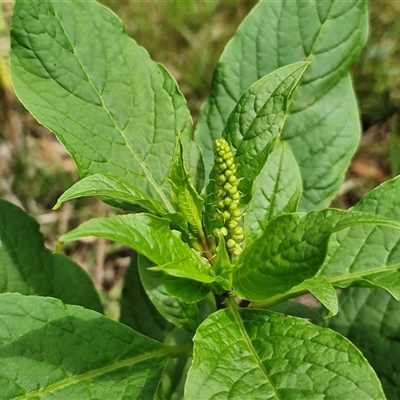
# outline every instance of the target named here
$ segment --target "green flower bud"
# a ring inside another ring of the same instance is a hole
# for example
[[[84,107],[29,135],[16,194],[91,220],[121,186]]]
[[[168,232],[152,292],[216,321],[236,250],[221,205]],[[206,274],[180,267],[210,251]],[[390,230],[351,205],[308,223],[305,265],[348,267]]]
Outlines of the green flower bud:
[[[227,192],[225,191],[226,190],[220,189],[218,191],[218,197],[220,198],[224,198],[226,196]]]
[[[232,235],[232,238],[236,241],[240,241],[244,239],[244,234],[239,234],[241,235]]]
[[[240,219],[242,216],[242,212],[240,210],[236,209],[231,212],[231,217],[235,219]]]
[[[228,229],[232,230],[236,228],[238,226],[238,222],[234,220],[230,220],[228,223]]]
[[[230,176],[229,177],[228,182],[233,185],[237,185],[238,181],[236,177],[237,176],[232,175]],[[226,177],[226,174],[225,175]]]
[[[237,187],[235,186],[232,187],[232,188],[228,190],[229,193],[232,197],[232,195],[236,195],[236,193],[238,193]]]
[[[223,200],[219,201],[217,204],[217,208],[221,210],[225,207],[225,204]]]
[[[227,179],[225,175],[219,175],[216,180],[218,185],[221,186],[225,184],[223,183],[225,183]]]
[[[232,249],[236,247],[237,245],[237,243],[232,239],[228,239],[228,240],[226,244],[226,245],[228,249]]]
[[[240,200],[240,198],[241,196],[239,192],[237,190],[237,192],[231,195],[231,198],[234,200]]]
[[[243,233],[243,228],[239,226],[237,226],[232,232],[233,235],[242,235]]]
[[[232,152],[228,152],[226,153],[221,157],[225,160],[223,161],[232,160],[233,163],[232,157],[233,159],[233,154]]]
[[[232,199],[230,197],[226,197],[223,201],[223,202],[225,206],[229,206],[232,202]]]
[[[227,236],[228,235],[228,231],[225,227],[221,227],[223,228],[220,228],[220,232],[223,236]]]
[[[226,164],[228,168],[231,168],[234,164],[234,162],[232,158],[225,159],[224,157],[224,159]],[[235,166],[234,168],[236,168]]]
[[[222,163],[216,165],[216,168],[219,173],[223,173],[227,168],[227,167],[226,163],[222,162]]]
[[[237,209],[238,207],[238,203],[236,201],[232,201],[229,206],[229,208],[228,206],[230,212],[231,212]]]
[[[233,250],[232,248],[232,252],[235,256],[239,256],[241,254],[242,250],[242,249],[238,244]]]
[[[223,211],[222,216],[223,221],[227,221],[229,220],[231,216],[229,212],[227,211]]]
[[[226,183],[225,183],[224,187],[223,185],[224,190],[229,191],[231,189],[232,189],[233,186],[228,182]],[[226,180],[226,177],[225,178]]]

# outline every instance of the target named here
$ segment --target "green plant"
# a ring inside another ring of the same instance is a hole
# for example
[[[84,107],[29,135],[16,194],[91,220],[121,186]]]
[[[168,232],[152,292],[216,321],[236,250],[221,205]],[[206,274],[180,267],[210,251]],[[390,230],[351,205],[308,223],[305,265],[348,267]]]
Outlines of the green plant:
[[[349,211],[326,208],[339,187],[358,141],[360,130],[355,98],[348,70],[365,41],[367,29],[366,1],[261,2],[255,7],[226,48],[215,73],[209,101],[203,107],[193,142],[192,122],[183,97],[169,73],[123,32],[123,27],[115,15],[93,1],[17,0],[13,14],[11,68],[13,85],[20,100],[38,121],[53,131],[75,159],[82,179],[61,195],[55,208],[76,197],[95,196],[130,213],[90,220],[60,238],[59,244],[92,235],[124,243],[136,251],[127,273],[121,303],[121,324],[99,314],[99,299],[88,277],[71,261],[44,248],[36,221],[11,204],[0,200],[0,256],[2,276],[0,347],[2,398],[82,398],[291,399],[378,399],[398,396],[400,383],[397,371],[398,331],[400,208],[395,202],[400,193],[400,177],[385,182]],[[309,291],[322,303],[321,309],[311,309],[288,300]],[[335,288],[365,287],[342,291],[340,312]],[[348,336],[359,348],[341,334],[327,328],[327,324]]]

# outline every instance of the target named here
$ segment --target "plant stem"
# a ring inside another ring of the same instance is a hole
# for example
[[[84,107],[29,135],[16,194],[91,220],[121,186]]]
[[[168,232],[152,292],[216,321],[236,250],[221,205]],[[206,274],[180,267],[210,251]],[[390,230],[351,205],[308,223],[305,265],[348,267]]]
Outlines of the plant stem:
[[[251,303],[248,307],[251,308],[260,308],[267,309],[272,307],[273,306],[283,302],[292,298],[297,297],[304,294],[309,292],[307,290],[299,286],[297,286],[285,293],[273,296],[265,300],[258,302]]]

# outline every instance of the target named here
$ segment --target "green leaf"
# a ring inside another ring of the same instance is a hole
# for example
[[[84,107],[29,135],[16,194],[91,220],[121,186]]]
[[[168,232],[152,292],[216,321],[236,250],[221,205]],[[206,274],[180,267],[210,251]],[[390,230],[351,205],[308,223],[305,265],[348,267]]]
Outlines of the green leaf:
[[[103,307],[98,293],[95,288],[91,277],[77,264],[73,260],[62,254],[52,254],[54,272],[53,281],[54,288],[52,293],[46,294],[57,298],[68,304],[77,305],[94,310],[94,311],[103,312]],[[34,293],[40,295],[44,295],[44,293]],[[42,265],[41,268],[47,268]],[[31,269],[32,264],[29,265]]]
[[[182,241],[178,232],[171,231],[168,220],[144,213],[139,213],[105,218],[94,218],[85,222],[78,227],[60,237],[58,247],[60,247],[66,242],[80,239],[89,236],[95,236],[104,238],[125,244],[146,257],[157,265],[163,265],[168,263],[185,259],[190,267],[204,268],[207,263],[201,256]]]
[[[163,317],[175,325],[191,332],[195,332],[200,322],[199,317],[199,311],[197,305],[195,304],[188,303],[180,298],[172,297],[167,291],[163,283],[163,274],[147,270],[153,264],[143,256],[139,256],[138,261],[138,266],[140,278],[144,289],[147,295],[158,311]]]
[[[303,182],[303,195],[300,204],[302,210],[326,207],[339,188],[357,144],[360,132],[357,104],[348,71],[367,39],[367,13],[365,0],[353,0],[344,2],[331,0],[326,1],[314,0],[303,2],[278,0],[260,2],[243,22],[223,53],[213,78],[210,98],[202,109],[196,132],[195,139],[202,146],[207,172],[212,168],[212,141],[221,135],[229,116],[244,92],[257,80],[281,67],[293,63],[307,60],[311,63],[292,98],[290,110],[281,136],[291,147],[299,165]]]
[[[312,212],[306,214],[289,214],[277,217],[269,222],[262,236],[251,245],[245,249],[236,262],[237,268],[234,274],[234,288],[238,295],[248,300],[255,301],[260,301],[276,295],[281,295],[315,275],[323,263],[326,256],[328,243],[331,234],[345,228],[355,225],[386,225],[400,229],[400,224],[387,218],[371,214],[354,211],[344,211],[332,209]]]
[[[399,370],[400,344],[400,303],[393,298],[389,293],[375,289],[366,289],[352,288],[341,292],[339,296],[340,308],[338,315],[329,321],[329,327],[345,335],[360,349],[371,364],[381,380],[387,399],[400,399],[400,375]]]
[[[338,300],[336,292],[334,288],[326,278],[322,276],[317,276],[310,279],[303,281],[301,285],[317,298],[329,311],[328,318],[337,314],[338,310]]]
[[[92,196],[106,200],[114,200],[120,202],[125,205],[124,209],[134,209],[139,205],[145,209],[161,216],[168,214],[168,212],[162,203],[154,199],[136,187],[120,177],[110,174],[104,174],[98,173],[86,177],[77,182],[60,196],[52,210],[58,210],[64,202],[74,199],[87,196]]]
[[[185,163],[183,155],[183,148],[181,138],[179,135],[178,137],[174,153],[171,171],[169,178],[170,186],[171,184],[172,200],[173,204],[176,210],[181,213],[190,226],[191,230],[196,237],[204,237],[202,226],[201,217],[204,201],[202,197],[198,194],[191,181],[190,175],[186,171]]]
[[[170,331],[172,330],[173,326],[157,309],[149,297],[144,288],[139,275],[138,266],[138,254],[133,254],[131,260],[130,264],[124,278],[124,285],[121,298],[121,311],[120,322],[124,323],[136,331],[156,340],[163,342]]]
[[[166,179],[169,173],[177,135],[181,131],[185,143],[191,141],[192,121],[184,98],[177,88],[177,84],[163,66],[152,61],[147,52],[127,36],[119,19],[110,11],[92,0],[67,2],[33,0],[16,2],[12,22],[11,70],[14,89],[21,102],[39,122],[54,132],[75,160],[82,177],[98,173],[109,173],[120,177],[163,204],[166,209],[173,213],[169,185]]]
[[[228,119],[223,135],[228,141],[236,152],[234,162],[238,165],[237,176],[240,180],[239,188],[245,195],[242,200],[247,203],[251,197],[251,192],[255,178],[258,176],[266,161],[273,143],[280,135],[288,112],[287,108],[289,100],[308,64],[304,62],[300,62],[279,69],[265,76],[252,85],[241,97]]]
[[[219,235],[218,240],[218,244],[216,258],[214,266],[213,264],[213,269],[216,275],[220,278],[213,286],[215,293],[221,294],[225,291],[230,291],[232,288],[232,275],[234,268],[232,265],[231,260],[226,247],[225,239],[223,235]]]
[[[301,195],[301,178],[297,163],[289,146],[284,142],[278,140],[275,144],[266,162],[254,184],[252,198],[247,206],[244,221],[244,226],[246,237],[246,244],[249,245],[261,235],[269,221],[278,214],[295,212]]]
[[[181,299],[188,303],[195,303],[205,298],[210,292],[210,285],[207,283],[205,283],[186,278],[177,278],[171,275],[163,274],[162,278],[162,282],[168,294],[176,298]]]
[[[62,247],[63,243],[89,236],[101,237],[125,244],[150,260],[157,266],[156,270],[163,269],[167,273],[186,278],[190,278],[191,288],[187,288],[187,296],[184,297],[189,301],[198,301],[208,294],[208,286],[203,284],[217,279],[206,259],[202,257],[181,240],[180,233],[170,230],[169,221],[149,214],[130,214],[108,218],[95,218],[85,222],[75,229],[63,235],[59,239],[58,248]],[[188,286],[187,279],[185,279],[183,285]],[[179,287],[183,283],[177,283]],[[184,296],[184,292],[179,294]]]
[[[319,273],[327,278],[331,283],[337,287],[359,286],[383,288],[389,292],[398,299],[400,299],[400,232],[396,229],[382,225],[380,226],[371,226],[353,227],[332,235],[329,245],[326,259]],[[400,207],[397,202],[400,197],[400,176],[386,182],[372,191],[355,206],[352,210],[379,214],[400,222]]]
[[[135,332],[126,326],[111,320],[95,312],[76,306],[66,305],[56,299],[16,294],[1,294],[0,299],[0,309],[2,325],[0,345],[1,371],[0,389],[3,399],[26,398],[88,399],[98,398],[107,399],[140,398],[152,398],[157,388],[162,371],[166,363],[174,353],[183,355],[189,351],[183,347],[167,347]]]
[[[214,313],[201,324],[194,338],[193,363],[189,371],[185,391],[186,399],[284,399],[288,400],[313,399],[381,399],[385,399],[380,383],[373,370],[357,348],[350,341],[333,331],[316,326],[299,318],[285,316],[267,310],[234,309],[225,309]]]
[[[166,209],[162,203],[156,200],[125,180],[117,176],[110,174],[104,174],[98,173],[86,177],[77,182],[62,194],[53,208],[55,210],[59,209],[64,202],[77,198],[88,196],[93,196],[119,206],[125,210],[132,211],[137,211],[138,206],[168,219],[183,231],[187,231],[187,222],[181,214],[177,213],[171,213]]]
[[[56,297],[69,304],[75,304],[101,312],[103,308],[101,302],[91,279],[84,270],[71,260],[61,255],[53,255],[49,250],[45,248],[43,236],[39,229],[39,225],[34,218],[16,206],[0,198],[0,292],[18,292],[24,294],[32,294]]]

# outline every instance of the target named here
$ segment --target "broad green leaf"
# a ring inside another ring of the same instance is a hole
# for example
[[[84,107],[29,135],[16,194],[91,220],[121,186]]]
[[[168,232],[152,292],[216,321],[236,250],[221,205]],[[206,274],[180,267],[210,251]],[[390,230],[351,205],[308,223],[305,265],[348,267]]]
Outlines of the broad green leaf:
[[[138,206],[151,212],[168,219],[183,231],[187,231],[187,222],[181,214],[177,213],[169,213],[162,203],[156,200],[125,180],[117,176],[110,174],[104,174],[98,173],[86,177],[77,182],[62,194],[53,208],[55,210],[59,209],[64,202],[74,199],[87,196],[93,196],[119,206],[124,209],[130,211],[137,211]]]
[[[174,80],[164,67],[152,61],[147,52],[126,35],[121,21],[110,11],[93,0],[60,2],[56,0],[43,1],[37,0],[28,1],[16,0],[12,22],[11,72],[13,85],[18,98],[39,122],[54,132],[73,157],[82,177],[98,173],[110,173],[120,177],[163,204],[170,212],[174,211],[171,204],[169,183],[165,180],[169,173],[177,135],[181,131],[186,150],[189,155],[192,123],[185,101]]]
[[[354,211],[346,211],[330,209],[320,211],[316,211],[305,214],[298,213],[279,216],[269,222],[262,236],[244,250],[237,260],[237,269],[234,275],[234,288],[238,295],[248,300],[255,301],[260,301],[276,295],[281,295],[315,275],[323,263],[326,256],[330,234],[354,225],[386,225],[400,229],[400,223],[381,216]]]
[[[322,276],[317,276],[303,281],[301,285],[317,298],[329,311],[328,318],[337,314],[338,310],[338,300],[336,292],[334,288],[326,278]]]
[[[202,197],[198,194],[191,181],[191,178],[186,169],[181,138],[179,135],[178,137],[173,157],[171,172],[169,177],[169,181],[171,186],[172,198],[172,202],[176,210],[183,215],[195,237],[204,237],[202,226],[201,217],[204,201]]]
[[[163,316],[157,309],[149,297],[144,288],[139,275],[138,267],[137,254],[133,254],[131,260],[130,264],[124,278],[124,285],[121,298],[121,311],[120,322],[124,323],[136,331],[156,340],[163,342],[168,334],[174,326],[167,320]]]
[[[66,305],[57,299],[15,294],[0,294],[0,310],[2,325],[0,335],[0,373],[2,377],[0,381],[0,388],[2,399],[28,398],[43,399],[98,399],[152,398],[157,388],[163,368],[172,355],[189,353],[184,346],[167,347],[95,312],[81,307]]]
[[[43,236],[39,229],[39,225],[34,218],[16,206],[0,198],[0,292],[18,292],[24,294],[32,294],[56,297],[69,304],[75,304],[101,312],[103,308],[101,302],[91,279],[84,270],[71,260],[62,255],[53,255],[49,250],[45,248]]]
[[[385,398],[379,381],[375,373],[361,353],[352,343],[342,336],[330,330],[316,326],[302,319],[284,316],[267,310],[225,309],[214,313],[201,324],[194,338],[193,363],[189,371],[185,392],[185,399],[207,400],[212,399],[276,399],[289,400],[312,399],[366,399],[376,400]]]
[[[289,144],[299,165],[303,182],[303,195],[300,204],[302,210],[326,207],[339,188],[358,141],[360,130],[357,105],[348,71],[366,41],[367,33],[366,0],[337,1],[331,0],[324,1],[314,0],[300,2],[279,0],[275,1],[264,0],[257,5],[243,22],[223,53],[213,78],[210,98],[202,109],[195,137],[203,150],[206,168],[209,172],[212,165],[212,140],[220,136],[232,111],[244,92],[257,80],[283,66],[306,60],[311,62],[292,98],[290,109],[281,137]]]
[[[141,281],[144,289],[147,295],[158,311],[163,317],[175,325],[189,331],[194,332],[197,328],[200,322],[199,317],[199,311],[197,305],[188,303],[179,298],[173,297],[168,293],[163,283],[163,278],[162,273],[158,272],[158,273],[148,270],[153,264],[143,256],[139,256],[138,261],[138,268]]]
[[[252,198],[247,206],[244,221],[244,227],[246,235],[246,245],[250,244],[261,235],[269,221],[274,217],[282,213],[288,213],[295,212],[301,195],[301,178],[297,163],[289,146],[284,142],[278,141],[275,145],[259,175],[254,184]]]
[[[388,400],[400,398],[400,372],[399,368],[400,346],[400,303],[393,298],[389,293],[375,289],[350,288],[339,294],[340,306],[338,315],[329,321],[329,327],[345,335],[361,350],[376,372],[379,377]]]
[[[237,176],[241,179],[238,187],[244,194],[243,201],[248,202],[251,197],[251,192],[254,181],[259,174],[264,165],[271,150],[272,143],[279,137],[286,118],[289,100],[308,64],[304,62],[299,62],[279,69],[265,76],[252,85],[241,97],[228,119],[223,135],[228,141],[236,152],[235,161],[238,166]]]
[[[387,290],[398,299],[400,299],[400,231],[384,225],[380,226],[365,226],[359,227],[355,226],[332,235],[328,249],[327,257],[319,273],[324,276],[336,287],[361,286],[383,288]],[[398,201],[400,197],[400,176],[386,182],[371,192],[355,206],[352,210],[379,214],[400,222],[400,207]]]

